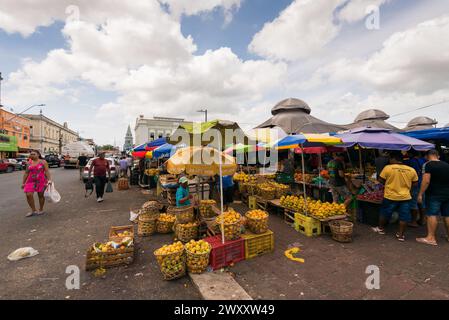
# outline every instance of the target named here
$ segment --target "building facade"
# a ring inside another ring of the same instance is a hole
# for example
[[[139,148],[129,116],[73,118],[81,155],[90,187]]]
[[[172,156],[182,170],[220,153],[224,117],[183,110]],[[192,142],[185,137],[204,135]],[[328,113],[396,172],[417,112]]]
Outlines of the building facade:
[[[61,153],[62,147],[68,144],[79,140],[79,134],[68,128],[66,121],[62,125],[53,120],[48,118],[42,114],[37,115],[23,115],[31,121],[31,128],[30,132],[31,136],[30,143],[32,149],[38,149],[42,154],[51,153]]]
[[[28,152],[30,148],[30,133],[31,121],[23,116],[19,116],[12,112],[7,111],[3,108],[0,108],[0,134],[14,137],[16,138],[12,139],[16,141],[18,150],[15,152]]]
[[[172,133],[172,132],[178,128],[180,124],[184,122],[184,119],[177,118],[159,117],[153,117],[152,119],[148,119],[144,118],[144,115],[140,115],[136,120],[135,131],[135,144],[140,145],[144,143],[152,141],[159,138],[165,137],[169,137]]]

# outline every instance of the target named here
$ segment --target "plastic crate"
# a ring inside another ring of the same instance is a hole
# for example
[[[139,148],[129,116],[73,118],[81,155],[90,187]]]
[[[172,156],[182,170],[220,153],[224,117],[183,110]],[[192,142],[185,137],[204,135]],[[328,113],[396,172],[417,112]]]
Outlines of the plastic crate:
[[[223,245],[221,234],[216,236],[210,237],[203,239],[206,241],[212,246],[210,257],[210,264],[213,270],[216,270],[230,265],[236,263],[245,259],[245,242],[243,238],[236,240],[230,241],[226,241]]]
[[[274,233],[269,230],[262,234],[258,234],[246,233],[242,235],[245,242],[245,259],[249,259],[268,253],[272,252],[274,249]]]
[[[257,200],[256,196],[249,196],[248,199],[248,207],[253,210],[256,209],[257,209]]]
[[[295,219],[294,226],[295,230],[303,234],[308,237],[317,236],[321,234],[321,222],[318,220],[311,217],[308,217],[303,215],[299,213],[295,213]]]

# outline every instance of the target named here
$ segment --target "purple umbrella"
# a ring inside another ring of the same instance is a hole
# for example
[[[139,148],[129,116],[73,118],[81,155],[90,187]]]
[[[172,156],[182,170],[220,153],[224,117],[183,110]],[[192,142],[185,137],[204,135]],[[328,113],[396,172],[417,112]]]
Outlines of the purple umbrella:
[[[401,134],[395,133],[388,129],[365,127],[364,127],[351,130],[346,133],[335,135],[342,139],[343,143],[342,147],[352,147],[356,145],[365,148],[407,151],[413,148],[418,151],[424,151],[434,149],[435,145]]]

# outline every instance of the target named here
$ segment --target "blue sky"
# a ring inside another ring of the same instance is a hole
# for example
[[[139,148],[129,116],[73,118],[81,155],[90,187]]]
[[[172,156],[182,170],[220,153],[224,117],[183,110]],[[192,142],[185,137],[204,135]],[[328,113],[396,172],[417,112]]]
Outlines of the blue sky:
[[[17,111],[35,103],[47,103],[43,113],[61,122],[67,121],[72,128],[87,137],[92,137],[100,143],[122,143],[126,128],[139,114],[184,117],[191,120],[201,120],[201,115],[194,112],[200,106],[207,105],[211,116],[240,121],[250,127],[261,123],[270,116],[270,108],[278,101],[287,97],[298,97],[309,103],[315,116],[334,123],[349,123],[363,110],[374,106],[394,114],[439,101],[449,96],[447,81],[449,72],[446,68],[424,69],[443,59],[439,53],[447,51],[449,11],[446,0],[364,0],[363,6],[357,7],[358,0],[249,0],[215,1],[217,7],[210,6],[211,1],[199,0],[189,7],[183,7],[178,0],[162,0],[174,7],[160,8],[155,0],[145,1],[143,9],[133,2],[117,2],[115,6],[108,6],[105,0],[87,6],[78,0],[45,0],[45,4],[23,7],[19,0],[1,9],[11,18],[7,21],[0,21],[0,69],[5,79],[2,102]],[[414,116],[424,115],[440,119],[441,125],[449,121],[449,117],[445,111],[448,105],[443,105],[421,112],[415,112],[391,119],[400,127]],[[380,3],[380,30],[367,30],[365,26],[365,6]],[[81,25],[66,22],[65,7],[79,2]],[[225,25],[225,12],[231,10],[233,19]],[[114,22],[126,29],[129,37],[113,26]],[[175,5],[179,5],[180,16],[171,15]],[[230,2],[240,5],[231,8]]]

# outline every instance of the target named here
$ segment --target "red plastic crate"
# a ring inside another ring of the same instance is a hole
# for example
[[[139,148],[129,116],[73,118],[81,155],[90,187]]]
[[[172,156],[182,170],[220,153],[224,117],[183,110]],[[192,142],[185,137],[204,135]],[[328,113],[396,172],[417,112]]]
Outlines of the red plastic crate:
[[[245,242],[243,238],[236,240],[230,241],[226,241],[225,244],[222,244],[222,239],[221,234],[217,236],[210,237],[203,239],[206,241],[212,246],[210,257],[210,264],[213,270],[228,266],[231,264],[236,263],[245,259]]]

